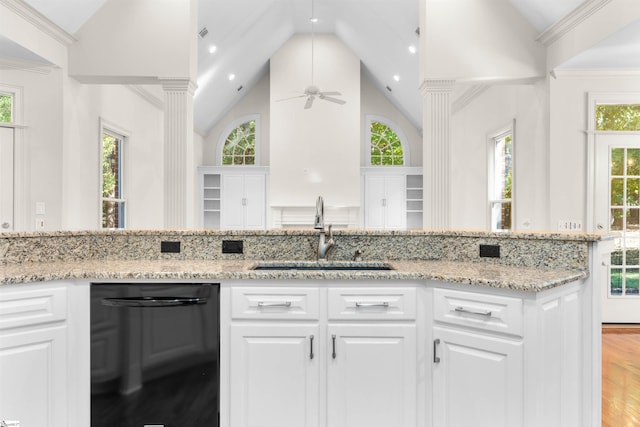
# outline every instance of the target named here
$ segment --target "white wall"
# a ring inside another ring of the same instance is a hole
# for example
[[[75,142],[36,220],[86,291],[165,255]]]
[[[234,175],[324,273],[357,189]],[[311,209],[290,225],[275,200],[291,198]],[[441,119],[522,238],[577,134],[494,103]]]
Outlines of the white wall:
[[[271,206],[314,206],[317,195],[323,195],[327,206],[360,206],[359,174],[360,170],[360,61],[336,36],[323,34],[315,36],[315,85],[322,90],[341,92],[346,104],[340,105],[316,99],[311,109],[304,109],[305,98],[280,102],[276,100],[297,95],[311,84],[311,40],[309,35],[295,35],[273,55],[270,62],[271,112],[270,147],[270,196]]]
[[[125,198],[127,202],[127,228],[162,228],[163,221],[163,112],[124,86],[118,85],[83,85],[70,78],[65,85],[65,136],[63,144],[64,160],[62,181],[63,193],[62,229],[94,229],[100,227],[100,135],[99,130],[100,118],[130,134],[125,153]]]
[[[451,227],[466,229],[490,229],[490,221],[488,201],[488,139],[491,134],[507,126],[515,119],[514,152],[514,212],[516,229],[544,230],[548,228],[546,211],[547,205],[547,145],[546,122],[547,100],[544,81],[534,85],[499,85],[491,87],[452,117],[451,174]]]
[[[517,80],[545,76],[545,53],[544,46],[536,41],[537,31],[519,14],[508,0],[479,1],[475,0],[426,0],[422,6],[421,35],[421,81],[425,79],[488,80]]]
[[[550,182],[554,184],[550,188],[551,203],[550,208],[550,225],[556,227],[559,220],[580,221],[586,225],[586,210],[592,208],[586,206],[587,160],[587,116],[588,112],[587,99],[589,93],[610,93],[640,93],[640,77],[607,74],[600,74],[600,78],[593,74],[576,72],[558,72],[558,78],[550,80],[551,95],[550,102]],[[640,97],[636,102],[640,103]]]
[[[189,78],[195,82],[197,69],[197,0],[109,0],[83,26],[76,34],[77,41],[69,46],[69,74],[86,82],[123,83],[152,83],[158,78]]]

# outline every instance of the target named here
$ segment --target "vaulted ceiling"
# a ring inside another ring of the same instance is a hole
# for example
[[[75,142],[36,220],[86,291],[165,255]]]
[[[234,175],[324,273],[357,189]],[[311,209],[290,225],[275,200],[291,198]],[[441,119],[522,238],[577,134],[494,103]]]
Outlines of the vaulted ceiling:
[[[194,106],[195,130],[205,135],[246,92],[268,71],[269,59],[293,34],[311,32],[310,16],[316,16],[318,21],[314,26],[315,33],[333,33],[360,58],[363,70],[374,83],[388,98],[416,127],[421,128],[422,114],[422,100],[419,90],[419,54],[410,52],[410,46],[418,47],[419,0],[199,0],[198,32],[206,27],[207,35],[198,39],[198,86]],[[588,50],[579,54],[560,67],[571,68],[640,68],[640,22],[631,25],[601,41]],[[107,0],[23,0],[70,34],[74,34]],[[540,34],[579,7],[594,0],[501,0],[517,9]],[[35,62],[39,60],[37,56],[0,36],[0,58],[14,58]]]

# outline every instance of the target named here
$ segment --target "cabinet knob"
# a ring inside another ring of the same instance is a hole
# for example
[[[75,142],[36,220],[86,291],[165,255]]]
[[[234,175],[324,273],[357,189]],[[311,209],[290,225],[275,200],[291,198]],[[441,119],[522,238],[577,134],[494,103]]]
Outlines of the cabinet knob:
[[[1,226],[4,229],[8,229],[10,227],[10,223],[8,222],[3,222]]]

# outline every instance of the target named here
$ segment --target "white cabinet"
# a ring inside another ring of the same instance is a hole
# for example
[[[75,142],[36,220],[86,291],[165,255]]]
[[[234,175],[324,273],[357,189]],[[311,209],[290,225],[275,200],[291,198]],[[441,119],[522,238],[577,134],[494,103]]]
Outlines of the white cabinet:
[[[319,420],[319,373],[320,361],[316,354],[320,327],[316,324],[301,324],[294,321],[286,324],[241,325],[233,325],[230,331],[232,355],[230,369],[230,374],[233,379],[230,385],[230,425],[240,427],[258,426],[265,427],[317,427]]]
[[[365,228],[380,229],[395,229],[422,228],[423,204],[422,177],[420,168],[364,168],[362,172],[363,223]]]
[[[203,228],[244,229],[265,229],[267,225],[267,199],[266,195],[267,183],[267,169],[262,167],[230,167],[199,167],[201,192],[200,190],[201,210],[200,221]]]
[[[365,197],[364,202],[365,228],[394,229],[402,229],[406,228],[406,216],[404,207],[405,199],[405,189],[404,176],[400,175],[365,175]]]
[[[228,384],[228,398],[221,401],[221,426],[276,426],[369,427],[384,426],[417,427],[417,368],[416,287],[332,287],[323,283],[301,287],[221,287],[221,303],[229,307],[226,322],[225,309],[221,314],[221,341],[230,343],[228,347],[221,346],[221,362],[228,361],[228,379],[223,378],[222,384]]]
[[[222,177],[221,202],[221,228],[226,229],[266,229],[266,207],[265,203],[266,179],[264,174],[260,174],[246,173],[238,174],[224,173]]]
[[[22,427],[59,427],[67,426],[67,325],[67,290],[64,285],[54,287],[30,286],[21,288],[8,286],[0,292],[0,375],[2,386],[0,390],[0,420],[11,420],[20,421]]]
[[[433,379],[434,397],[433,412],[434,426],[445,427],[463,427],[467,426],[490,427],[510,427],[523,425],[523,371],[522,342],[460,330],[434,327],[434,364]]]
[[[328,333],[331,343],[331,356],[328,369],[328,427],[416,427],[416,387],[417,377],[416,364],[416,329],[414,324],[391,325],[387,324],[367,324],[359,325],[329,324]]]

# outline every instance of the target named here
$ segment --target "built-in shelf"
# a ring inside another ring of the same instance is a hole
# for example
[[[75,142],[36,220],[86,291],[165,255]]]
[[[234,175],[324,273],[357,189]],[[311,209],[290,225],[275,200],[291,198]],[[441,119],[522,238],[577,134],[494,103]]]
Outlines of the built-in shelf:
[[[424,201],[423,190],[423,175],[415,174],[408,174],[406,177],[406,203],[407,225],[407,229],[419,229],[423,227],[423,205]]]
[[[220,228],[221,202],[221,175],[218,173],[210,173],[202,172],[201,180],[202,184],[202,212],[201,210],[202,219],[201,223],[204,228]]]

